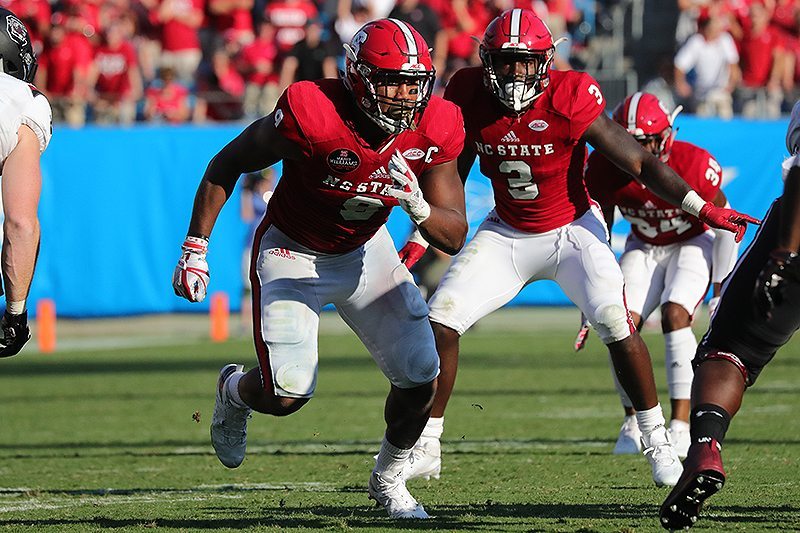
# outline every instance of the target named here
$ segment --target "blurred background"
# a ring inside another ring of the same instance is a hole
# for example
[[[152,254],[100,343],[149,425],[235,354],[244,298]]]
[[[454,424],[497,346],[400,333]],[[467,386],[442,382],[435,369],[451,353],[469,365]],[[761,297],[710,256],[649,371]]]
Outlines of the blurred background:
[[[723,164],[725,191],[735,208],[760,217],[781,188],[779,173],[788,110],[797,98],[800,75],[800,0],[451,0],[0,0],[29,26],[40,62],[36,83],[49,97],[54,111],[54,138],[43,159],[44,187],[41,205],[42,250],[31,294],[31,310],[42,298],[53,299],[60,317],[93,317],[208,310],[208,301],[194,306],[173,296],[169,281],[188,222],[194,192],[209,159],[250,121],[270,112],[282,90],[293,81],[336,75],[343,65],[342,46],[366,20],[387,16],[403,19],[416,27],[433,48],[440,93],[454,70],[479,63],[476,44],[488,22],[501,11],[513,7],[530,8],[547,21],[555,37],[570,38],[558,47],[555,68],[586,70],[600,82],[610,112],[626,95],[640,89],[655,93],[668,107],[685,106],[677,121],[678,137],[707,149]],[[263,195],[280,175],[280,165],[272,172],[244,179],[219,219],[210,246],[211,289],[229,296],[231,310],[238,311],[247,298],[241,269],[253,223],[263,211]],[[472,230],[493,205],[489,183],[475,168],[466,188]],[[536,305],[569,305],[557,286],[539,282],[525,290],[513,304]],[[399,246],[411,227],[400,211],[391,218],[388,226]],[[617,249],[628,226],[622,221],[614,228]]]

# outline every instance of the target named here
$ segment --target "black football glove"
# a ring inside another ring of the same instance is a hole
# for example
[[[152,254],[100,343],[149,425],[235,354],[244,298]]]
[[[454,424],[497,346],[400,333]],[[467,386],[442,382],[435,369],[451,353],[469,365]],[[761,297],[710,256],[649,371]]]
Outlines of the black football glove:
[[[27,310],[19,315],[11,315],[6,311],[0,322],[0,329],[2,329],[2,339],[0,339],[0,358],[13,356],[20,352],[23,347],[31,337],[30,330],[27,321]]]
[[[769,259],[762,269],[757,278],[754,290],[754,296],[759,314],[771,320],[773,309],[783,303],[783,295],[787,281],[800,282],[800,260],[797,253],[786,251],[775,250],[770,255]]]

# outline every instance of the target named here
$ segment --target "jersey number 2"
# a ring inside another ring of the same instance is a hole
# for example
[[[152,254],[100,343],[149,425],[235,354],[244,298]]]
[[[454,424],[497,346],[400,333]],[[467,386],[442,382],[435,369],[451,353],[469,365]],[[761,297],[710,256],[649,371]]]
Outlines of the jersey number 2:
[[[523,161],[515,160],[510,161],[502,161],[499,166],[499,171],[504,174],[509,174],[512,176],[507,178],[509,191],[510,195],[515,199],[526,200],[531,200],[536,198],[539,193],[538,186],[534,183],[530,166]]]

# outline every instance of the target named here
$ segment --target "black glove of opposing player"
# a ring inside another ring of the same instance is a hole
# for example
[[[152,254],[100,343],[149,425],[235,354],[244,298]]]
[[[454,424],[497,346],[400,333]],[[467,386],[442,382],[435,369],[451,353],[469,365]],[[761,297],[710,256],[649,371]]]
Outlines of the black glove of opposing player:
[[[0,358],[16,355],[23,347],[31,337],[30,329],[27,323],[27,310],[19,315],[12,315],[6,312],[0,321],[0,328],[2,331],[2,339],[0,339]]]
[[[770,257],[757,278],[754,290],[754,297],[759,313],[767,319],[771,318],[773,309],[783,303],[783,295],[787,281],[800,282],[800,260],[797,253],[786,251],[776,251],[771,252]]]

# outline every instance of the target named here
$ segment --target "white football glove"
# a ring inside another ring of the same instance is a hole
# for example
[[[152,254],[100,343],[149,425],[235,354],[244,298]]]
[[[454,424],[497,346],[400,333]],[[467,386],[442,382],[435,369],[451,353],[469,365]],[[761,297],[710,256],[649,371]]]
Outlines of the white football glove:
[[[186,299],[191,302],[202,302],[205,298],[210,277],[206,256],[208,247],[208,240],[200,237],[187,236],[182,246],[182,254],[174,271],[172,283],[175,294]]]
[[[417,178],[406,162],[399,150],[395,150],[388,165],[388,171],[395,185],[388,190],[388,194],[397,199],[401,207],[407,212],[414,223],[418,225],[425,221],[430,216],[431,210],[430,206],[424,198],[419,186]]]

